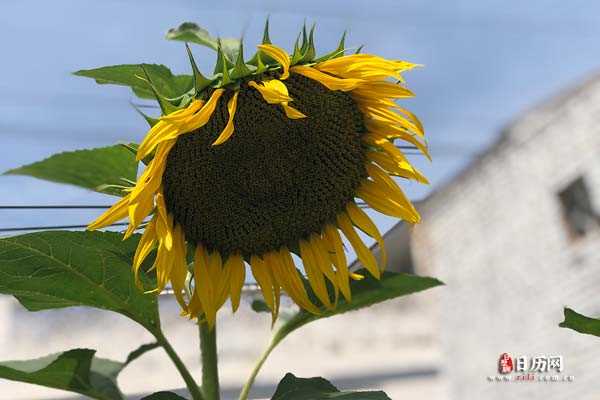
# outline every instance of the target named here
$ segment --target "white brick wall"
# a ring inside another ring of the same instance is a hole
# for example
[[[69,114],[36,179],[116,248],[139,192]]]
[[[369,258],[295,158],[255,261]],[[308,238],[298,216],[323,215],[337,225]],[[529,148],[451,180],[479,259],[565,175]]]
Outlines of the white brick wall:
[[[499,142],[453,182],[431,197],[422,208],[424,222],[414,230],[412,244],[417,273],[437,276],[448,285],[435,293],[441,344],[444,353],[443,378],[448,385],[450,398],[458,400],[481,399],[600,399],[600,339],[557,327],[562,318],[562,307],[567,305],[583,313],[600,316],[600,228],[577,241],[570,240],[564,224],[557,192],[581,174],[586,179],[596,210],[600,210],[600,77],[530,112],[510,127]],[[565,375],[575,375],[574,383],[488,383],[485,376],[496,374],[497,360],[502,352],[518,355],[561,354],[565,361]]]

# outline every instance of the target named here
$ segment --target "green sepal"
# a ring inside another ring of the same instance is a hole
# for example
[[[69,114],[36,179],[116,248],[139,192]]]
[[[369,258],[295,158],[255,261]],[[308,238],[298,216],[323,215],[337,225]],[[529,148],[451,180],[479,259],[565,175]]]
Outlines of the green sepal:
[[[364,46],[365,45],[360,45],[356,51],[355,50],[355,54],[360,54]]]
[[[301,33],[299,33],[294,44],[294,50],[291,59],[291,65],[294,65],[298,63],[302,58],[302,51],[300,45],[299,47],[300,34]]]
[[[238,79],[245,76],[250,75],[252,72],[245,63],[244,58],[243,47],[243,43],[241,40],[235,67],[233,69],[230,74],[232,79]]]
[[[314,60],[315,63],[323,62],[332,59],[344,56],[345,54],[345,40],[347,32],[348,31],[344,31],[337,48],[334,50]]]
[[[229,69],[233,67],[233,66],[226,57],[224,53],[221,45],[221,41],[219,39],[218,43],[217,56],[217,61],[214,73],[221,77],[220,87],[226,85],[232,82],[229,73]]]
[[[256,58],[257,62],[256,69],[255,73],[258,74],[265,72],[267,69],[267,67],[262,60],[262,59],[259,52],[256,53]]]
[[[265,23],[265,25],[263,35],[262,44],[272,44],[269,34],[269,17],[267,17]]]
[[[302,31],[302,35],[301,54],[305,55],[304,54],[306,53],[308,46],[308,38],[306,26],[306,21],[304,21]]]
[[[306,46],[304,46],[302,58],[301,58],[300,62],[308,63],[313,61],[316,55],[316,52],[314,42],[314,32],[317,24],[313,24],[311,28]]]
[[[163,115],[169,114],[177,110],[177,107],[170,103],[167,98],[159,94],[149,75],[147,70],[145,64],[140,64],[141,67],[144,73],[146,81],[150,87],[162,111]],[[145,78],[140,77],[141,80]]]
[[[143,112],[137,105],[132,102],[130,102],[130,103],[137,113],[143,117],[149,125],[151,127],[153,127],[159,120],[159,119],[151,117]]]
[[[211,84],[213,81],[205,77],[200,71],[196,63],[190,48],[187,42],[185,44],[188,56],[191,66],[193,73],[193,86],[195,91],[194,95],[196,95]]]

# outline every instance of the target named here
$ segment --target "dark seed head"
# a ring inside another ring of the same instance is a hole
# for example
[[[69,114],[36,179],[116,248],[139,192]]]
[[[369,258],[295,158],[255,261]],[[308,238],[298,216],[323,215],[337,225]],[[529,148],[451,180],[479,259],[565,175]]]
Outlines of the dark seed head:
[[[309,117],[295,120],[288,119],[280,106],[266,103],[258,91],[243,84],[240,90],[234,122],[235,130],[230,139],[222,145],[211,146],[228,120],[227,102],[232,93],[224,94],[209,122],[198,130],[180,136],[169,154],[163,178],[164,194],[168,210],[183,228],[187,240],[194,244],[201,243],[210,250],[218,250],[223,256],[237,251],[245,256],[262,254],[285,246],[295,248],[299,240],[322,231],[327,224],[334,223],[337,216],[353,198],[358,185],[366,177],[365,162],[365,150],[360,139],[365,130],[361,113],[349,94],[341,91],[330,91],[319,83],[293,73],[285,82],[294,101],[290,104]]]

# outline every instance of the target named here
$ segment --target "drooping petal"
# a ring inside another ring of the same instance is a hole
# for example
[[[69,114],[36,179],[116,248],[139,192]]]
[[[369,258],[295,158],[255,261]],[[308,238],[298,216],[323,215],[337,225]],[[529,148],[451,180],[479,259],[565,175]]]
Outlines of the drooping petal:
[[[271,311],[273,320],[275,320],[278,313],[278,305],[279,301],[275,297],[276,293],[274,287],[276,283],[272,281],[272,277],[268,270],[268,265],[259,256],[253,255],[250,261],[251,270],[262,292],[266,304]]]
[[[359,260],[363,265],[375,278],[380,279],[380,271],[377,265],[377,263],[373,255],[366,245],[362,241],[355,231],[349,218],[345,213],[340,213],[337,218],[338,225],[356,252]]]
[[[333,90],[350,91],[356,88],[363,81],[358,79],[345,79],[336,77],[322,72],[315,68],[304,66],[295,66],[290,69],[291,72],[299,74],[319,82],[329,89]]]
[[[110,225],[114,223],[127,217],[130,195],[128,194],[122,198],[116,203],[112,206],[99,217],[87,226],[87,230],[94,230],[102,228]]]
[[[245,265],[242,256],[238,254],[234,254],[229,256],[225,264],[225,268],[230,270],[230,291],[232,311],[235,312],[239,307],[242,289],[244,285],[245,279]]]
[[[227,106],[228,108],[229,116],[228,123],[213,144],[213,145],[219,145],[225,142],[230,138],[234,131],[234,116],[236,111],[238,95],[240,93],[236,91],[232,97],[229,101]]]
[[[257,46],[259,50],[275,60],[282,66],[282,70],[281,79],[284,80],[289,77],[289,69],[291,62],[290,56],[286,51],[282,49],[277,46],[270,44],[262,44]]]
[[[338,280],[338,285],[342,294],[346,299],[347,301],[351,301],[351,293],[349,285],[349,272],[346,257],[344,250],[342,241],[338,231],[333,225],[327,225],[324,232],[324,238],[329,247],[329,252],[333,262],[336,267]]]
[[[284,83],[275,79],[271,79],[273,80],[263,81],[259,84],[254,81],[248,82],[248,85],[258,90],[261,94],[263,98],[267,103],[272,104],[279,104],[292,101],[287,88]]]
[[[381,269],[384,270],[387,265],[387,254],[383,238],[376,226],[365,212],[361,209],[353,202],[350,202],[346,208],[347,214],[350,218],[353,224],[363,231],[365,233],[376,240],[379,246],[381,257]]]
[[[326,308],[331,309],[333,308],[329,295],[323,273],[318,266],[318,264],[311,245],[306,240],[300,240],[300,253],[308,280],[315,294]]]

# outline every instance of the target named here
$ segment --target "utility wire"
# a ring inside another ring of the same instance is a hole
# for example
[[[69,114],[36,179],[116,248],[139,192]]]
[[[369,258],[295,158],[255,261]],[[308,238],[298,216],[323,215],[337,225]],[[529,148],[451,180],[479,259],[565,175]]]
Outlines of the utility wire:
[[[87,228],[88,225],[54,225],[50,226],[40,226],[20,227],[0,228],[0,233],[5,232],[31,231],[47,230],[66,229],[70,229]],[[115,223],[108,226],[125,226],[129,224],[125,222],[120,223]]]

